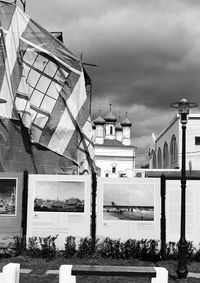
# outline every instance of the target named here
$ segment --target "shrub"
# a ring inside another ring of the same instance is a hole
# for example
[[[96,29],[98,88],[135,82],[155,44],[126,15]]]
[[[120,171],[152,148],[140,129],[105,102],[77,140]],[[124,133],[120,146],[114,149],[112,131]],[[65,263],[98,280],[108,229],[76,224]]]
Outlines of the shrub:
[[[193,244],[193,242],[191,241],[187,241],[187,252],[188,260],[192,261],[195,260],[196,255],[197,251],[194,247]]]
[[[127,239],[129,240],[125,241],[123,250],[124,250],[123,252],[125,260],[126,259],[134,259],[139,258],[140,252],[140,245],[138,241],[134,239]]]
[[[26,254],[31,257],[40,257],[41,255],[41,249],[39,247],[38,238],[36,237],[32,237],[28,239]]]
[[[71,236],[69,236],[64,240],[66,241],[65,244],[65,249],[64,256],[67,258],[69,258],[75,255],[76,253],[76,246],[75,237]]]
[[[95,243],[93,240],[93,239],[87,237],[85,238],[81,238],[80,241],[76,255],[81,258],[84,257],[89,257],[94,256],[95,252],[97,248],[98,241],[100,240],[96,239]]]
[[[160,256],[158,248],[158,242],[160,242],[155,240],[149,239],[151,240],[145,239],[141,239],[143,240],[137,242],[139,243],[141,250],[139,252],[139,259],[150,261],[155,261],[159,260]]]
[[[114,240],[107,237],[98,245],[98,255],[99,255],[103,258],[111,258],[116,259],[123,258],[124,249],[123,245],[124,244],[119,241],[121,240]]]
[[[194,258],[195,261],[200,262],[200,244],[198,249],[196,249],[196,252]]]
[[[41,255],[43,258],[47,258],[49,259],[55,257],[56,253],[56,247],[55,240],[56,240],[58,236],[50,236],[46,237],[43,237],[45,238],[39,237],[39,241],[41,248]]]
[[[15,236],[14,239],[14,244],[15,256],[24,255],[26,252],[26,237]]]

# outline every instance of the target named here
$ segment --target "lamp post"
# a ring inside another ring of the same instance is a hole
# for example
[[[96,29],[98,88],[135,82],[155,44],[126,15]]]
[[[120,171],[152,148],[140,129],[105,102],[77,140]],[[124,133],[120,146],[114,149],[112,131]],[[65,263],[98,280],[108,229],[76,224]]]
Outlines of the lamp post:
[[[182,125],[182,157],[181,178],[181,219],[180,236],[179,245],[178,250],[179,248],[178,264],[177,271],[178,279],[182,280],[186,279],[188,273],[187,266],[187,242],[185,236],[185,229],[186,201],[186,171],[185,167],[186,151],[186,126],[188,118],[189,110],[191,108],[193,108],[199,106],[195,103],[191,103],[186,99],[182,99],[178,102],[170,104],[171,107],[179,109],[178,110],[178,112],[180,116],[180,121]]]

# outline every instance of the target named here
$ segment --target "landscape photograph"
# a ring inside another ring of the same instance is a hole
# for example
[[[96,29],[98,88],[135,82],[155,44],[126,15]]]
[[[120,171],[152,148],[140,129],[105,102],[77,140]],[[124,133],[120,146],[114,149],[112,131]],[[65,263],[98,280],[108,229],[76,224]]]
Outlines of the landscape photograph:
[[[154,186],[150,184],[127,184],[124,186],[121,184],[104,184],[103,197],[103,220],[110,220],[139,221],[154,221]]]
[[[34,200],[34,211],[49,212],[61,212],[80,213],[84,213],[85,191],[85,182],[57,181],[35,181]]]

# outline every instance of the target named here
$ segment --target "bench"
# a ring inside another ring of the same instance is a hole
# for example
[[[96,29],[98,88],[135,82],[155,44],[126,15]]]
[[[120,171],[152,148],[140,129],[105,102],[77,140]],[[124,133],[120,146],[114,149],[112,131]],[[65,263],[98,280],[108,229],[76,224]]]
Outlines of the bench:
[[[132,277],[134,283],[134,278],[142,278],[144,282],[155,283],[168,283],[168,273],[165,268],[136,266],[116,266],[94,265],[61,265],[59,272],[59,283],[76,283],[76,276],[112,276]]]

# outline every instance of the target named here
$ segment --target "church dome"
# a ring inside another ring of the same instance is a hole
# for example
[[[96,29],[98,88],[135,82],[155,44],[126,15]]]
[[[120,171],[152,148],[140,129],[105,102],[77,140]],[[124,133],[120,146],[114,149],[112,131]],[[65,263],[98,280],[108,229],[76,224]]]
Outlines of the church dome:
[[[114,114],[112,113],[111,108],[111,103],[110,105],[110,109],[108,113],[104,118],[106,122],[116,122],[117,120]]]
[[[104,125],[105,124],[105,120],[101,117],[103,116],[99,116],[94,120],[93,124],[96,125]]]
[[[121,126],[124,127],[122,126],[127,126],[131,127],[132,125],[131,121],[127,118],[127,115],[124,120],[121,122]]]

